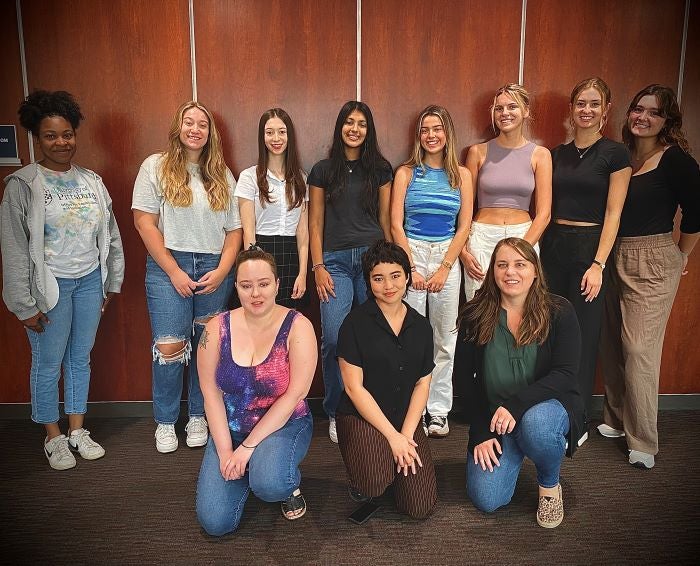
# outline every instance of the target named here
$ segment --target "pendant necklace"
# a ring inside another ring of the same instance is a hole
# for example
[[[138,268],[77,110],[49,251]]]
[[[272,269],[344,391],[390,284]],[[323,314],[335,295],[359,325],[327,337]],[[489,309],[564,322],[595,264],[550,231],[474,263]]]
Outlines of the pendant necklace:
[[[583,159],[583,158],[593,145],[591,145],[583,149],[583,151],[574,144],[574,146],[579,156],[579,159]]]
[[[353,168],[349,165],[348,164],[347,160],[345,163],[346,170],[347,169],[350,174],[353,172]]]

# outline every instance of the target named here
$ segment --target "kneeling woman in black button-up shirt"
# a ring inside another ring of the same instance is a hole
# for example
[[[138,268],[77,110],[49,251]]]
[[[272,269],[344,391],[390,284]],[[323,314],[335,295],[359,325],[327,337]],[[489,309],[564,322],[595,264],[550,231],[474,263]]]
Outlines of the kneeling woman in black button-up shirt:
[[[427,401],[433,363],[433,338],[430,323],[402,300],[410,283],[410,262],[405,252],[397,245],[381,240],[369,248],[362,257],[363,273],[371,293],[369,300],[349,313],[341,327],[337,345],[338,359],[345,388],[337,412],[338,441],[349,478],[351,495],[355,499],[380,496],[392,483],[398,509],[414,518],[425,518],[432,512],[437,500],[435,473],[427,440],[420,423]]]

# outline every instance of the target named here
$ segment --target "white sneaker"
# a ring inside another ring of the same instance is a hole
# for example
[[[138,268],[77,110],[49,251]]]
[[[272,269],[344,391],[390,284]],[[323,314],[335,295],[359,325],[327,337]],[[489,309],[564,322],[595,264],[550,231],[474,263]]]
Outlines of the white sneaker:
[[[625,436],[625,431],[616,429],[604,423],[597,427],[598,432],[604,437],[609,438],[619,438]]]
[[[431,418],[428,427],[428,433],[430,437],[446,437],[449,433],[449,427],[448,422],[446,416],[431,416]]]
[[[175,431],[174,424],[158,424],[155,434],[157,452],[164,453],[174,452],[178,447],[178,440]]]
[[[72,431],[68,439],[69,443],[69,448],[74,452],[78,452],[85,460],[93,460],[101,458],[105,455],[105,451],[103,447],[93,440],[91,439],[89,430],[82,428]]]
[[[76,461],[68,446],[68,440],[66,436],[62,434],[49,440],[45,438],[44,451],[51,467],[57,470],[64,470],[72,468],[76,466]]]
[[[206,445],[208,438],[208,424],[204,416],[194,416],[190,417],[189,421],[185,428],[187,434],[186,443],[188,447],[200,447]]]
[[[585,431],[578,440],[577,443],[578,447],[580,447],[588,440],[589,434],[588,436],[588,431]]]
[[[336,419],[334,418],[330,418],[329,421],[329,437],[332,442],[337,444],[338,442],[336,423]]]
[[[655,463],[655,459],[654,455],[635,450],[630,450],[629,455],[629,463],[634,466],[640,468],[650,469],[654,467]]]

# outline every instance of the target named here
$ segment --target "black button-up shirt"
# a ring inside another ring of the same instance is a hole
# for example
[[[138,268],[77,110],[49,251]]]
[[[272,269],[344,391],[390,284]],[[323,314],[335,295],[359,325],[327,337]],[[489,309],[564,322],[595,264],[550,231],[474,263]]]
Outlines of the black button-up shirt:
[[[434,367],[433,340],[432,328],[427,319],[405,303],[407,312],[397,337],[374,300],[371,298],[348,314],[340,328],[337,345],[337,356],[363,370],[363,386],[372,396],[387,418],[397,430],[401,430],[416,382],[423,377],[429,375]],[[337,412],[360,416],[346,392],[342,393]]]

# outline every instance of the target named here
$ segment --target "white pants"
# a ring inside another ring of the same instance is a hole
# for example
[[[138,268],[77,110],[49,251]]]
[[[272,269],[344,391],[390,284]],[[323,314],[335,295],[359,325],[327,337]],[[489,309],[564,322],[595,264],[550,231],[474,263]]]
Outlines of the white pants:
[[[434,355],[435,367],[433,371],[427,407],[431,416],[447,416],[452,406],[453,389],[452,384],[452,376],[457,335],[456,330],[456,323],[459,307],[460,269],[459,262],[455,261],[448,275],[443,289],[437,293],[430,293],[409,288],[406,301],[421,314],[425,316],[427,306],[427,315],[433,329]],[[426,278],[437,270],[443,260],[451,241],[435,242],[408,239],[413,261],[417,272]]]
[[[523,238],[531,226],[532,222],[510,225],[500,225],[486,224],[473,221],[467,245],[468,250],[475,258],[485,274],[489,266],[494,248],[500,240],[510,237]],[[476,291],[481,287],[483,280],[472,279],[464,267],[464,274],[465,282],[464,287],[467,302],[472,299]],[[536,243],[534,248],[539,256],[539,247]]]

